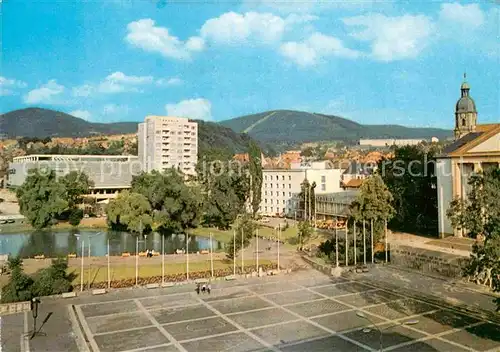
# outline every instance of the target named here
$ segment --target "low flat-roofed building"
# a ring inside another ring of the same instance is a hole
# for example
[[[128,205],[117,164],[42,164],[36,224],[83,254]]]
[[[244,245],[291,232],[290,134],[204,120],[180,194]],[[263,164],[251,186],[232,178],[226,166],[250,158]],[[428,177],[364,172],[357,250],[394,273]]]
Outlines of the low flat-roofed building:
[[[94,183],[94,186],[88,196],[94,198],[98,201],[114,198],[119,191],[130,188],[131,186],[132,176],[141,174],[141,165],[137,156],[117,155],[26,155],[28,156],[17,157],[9,164],[9,168],[7,186],[11,188],[19,187],[23,184],[31,169],[42,168],[54,170],[58,177],[64,176],[72,171],[76,171],[85,172]]]

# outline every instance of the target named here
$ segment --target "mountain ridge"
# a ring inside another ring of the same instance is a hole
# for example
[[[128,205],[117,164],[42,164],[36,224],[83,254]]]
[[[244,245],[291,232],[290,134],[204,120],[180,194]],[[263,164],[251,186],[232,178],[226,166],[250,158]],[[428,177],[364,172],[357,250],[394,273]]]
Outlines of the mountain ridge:
[[[428,139],[435,136],[440,139],[452,137],[452,131],[438,128],[414,127],[407,127],[399,125],[365,125],[339,116],[291,110],[272,110],[243,116],[218,122],[196,121],[202,126],[200,132],[203,137],[202,141],[207,147],[212,144],[227,147],[230,143],[235,143],[237,152],[242,151],[241,147],[253,139],[267,145],[272,144],[276,146],[290,146],[310,142],[331,141],[335,140],[346,141],[356,141],[362,138],[402,138],[406,139],[415,138]],[[137,132],[137,122],[93,123],[65,113],[49,109],[35,108],[28,108],[13,111],[0,115],[0,132],[10,138],[23,137],[43,138],[48,137],[84,137],[99,134],[107,135],[116,134],[128,134]]]

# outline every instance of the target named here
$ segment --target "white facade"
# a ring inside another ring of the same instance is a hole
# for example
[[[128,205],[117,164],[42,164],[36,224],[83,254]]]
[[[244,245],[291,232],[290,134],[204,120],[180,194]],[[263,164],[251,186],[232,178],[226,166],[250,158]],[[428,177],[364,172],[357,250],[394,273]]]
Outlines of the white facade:
[[[444,234],[453,234],[454,231],[450,221],[446,213],[448,211],[450,203],[453,199],[452,174],[451,159],[438,159],[436,165],[437,184],[438,216],[438,222],[439,232],[444,238]]]
[[[425,139],[360,139],[358,145],[363,146],[384,147],[393,146],[417,145],[425,141],[439,142],[438,138],[433,137],[429,140]]]
[[[294,195],[301,193],[301,185],[305,178],[311,183],[315,181],[316,185],[315,194],[323,194],[341,192],[342,190],[340,182],[341,178],[342,170],[338,169],[327,169],[325,163],[319,162],[307,167],[295,165],[290,169],[283,169],[263,170],[263,179],[260,212],[262,215],[273,216],[280,214],[290,215],[295,212]]]
[[[188,118],[184,118],[164,116],[147,116],[144,123],[140,123],[138,129],[138,151],[140,160],[144,171],[149,172],[153,170],[164,171],[171,168],[176,168],[188,175],[194,175],[197,161],[198,151],[198,126],[196,122],[190,122]]]

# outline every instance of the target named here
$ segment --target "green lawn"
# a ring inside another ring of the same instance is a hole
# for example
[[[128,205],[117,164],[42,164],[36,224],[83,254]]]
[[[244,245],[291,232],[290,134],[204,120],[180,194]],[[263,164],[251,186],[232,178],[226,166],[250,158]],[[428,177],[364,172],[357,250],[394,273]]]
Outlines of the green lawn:
[[[233,230],[231,229],[225,231],[213,228],[208,228],[200,227],[190,231],[190,234],[199,236],[204,237],[209,237],[212,233],[213,238],[218,241],[227,243],[233,239]],[[277,237],[277,231],[269,227],[261,226],[259,229],[259,235],[266,237]],[[289,228],[281,232],[280,239],[285,240],[297,236],[297,228],[293,227],[289,227]]]
[[[110,274],[111,280],[118,280],[131,279],[135,278],[135,265],[121,265],[110,267]],[[142,278],[158,276],[162,276],[162,271],[161,264],[152,265],[151,263],[146,265],[140,265],[138,276]],[[92,282],[107,282],[107,265],[98,267],[90,268],[90,275]],[[165,275],[179,274],[186,273],[186,262],[176,263],[165,263]],[[189,262],[189,271],[192,272],[210,271],[210,260],[205,261]],[[233,268],[233,261],[214,260],[214,270],[230,268]],[[74,285],[80,285],[80,267],[76,266],[68,268],[68,272],[74,272],[77,276],[74,281]],[[256,265],[255,260],[246,260],[244,263],[245,267],[251,267]],[[84,269],[83,273],[84,281],[87,284],[89,272],[88,269]],[[259,260],[259,265],[266,265],[271,264],[271,260]],[[237,268],[241,267],[241,261],[236,261]]]

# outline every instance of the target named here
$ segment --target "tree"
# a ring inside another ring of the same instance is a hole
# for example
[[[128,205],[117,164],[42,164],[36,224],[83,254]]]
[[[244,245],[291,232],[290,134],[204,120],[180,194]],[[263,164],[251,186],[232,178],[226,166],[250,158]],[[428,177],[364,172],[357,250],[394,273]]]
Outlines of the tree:
[[[393,158],[382,160],[379,164],[379,171],[390,192],[395,196],[392,203],[395,210],[395,214],[389,226],[406,231],[421,233],[436,233],[438,228],[437,180],[435,174],[435,157],[442,146],[432,145],[428,146],[419,145],[399,147],[395,148]]]
[[[299,202],[298,208],[302,212],[304,221],[310,220],[314,217],[315,211],[316,202],[315,193],[316,184],[314,181],[311,185],[306,177],[301,184],[301,191],[298,196]]]
[[[466,199],[455,199],[451,202],[447,215],[454,227],[466,231],[469,236],[479,239],[474,245],[469,261],[464,266],[464,274],[478,283],[489,285],[495,292],[500,292],[500,168],[486,170],[481,173],[471,176],[469,180],[470,190]],[[500,299],[496,298],[497,311],[500,311]]]
[[[89,189],[94,186],[94,182],[89,178],[87,174],[77,171],[72,171],[58,180],[65,187],[66,197],[68,202],[68,206],[71,210],[83,202],[83,196],[89,193]]]
[[[350,204],[350,215],[353,220],[357,222],[363,220],[372,221],[379,224],[383,221],[390,221],[394,215],[394,209],[392,205],[393,197],[391,193],[379,175],[372,175],[362,183],[357,199]],[[375,226],[374,230],[375,242],[381,233],[383,226]]]
[[[250,163],[249,161],[250,187],[251,200],[252,214],[253,218],[255,218],[259,209],[261,201],[263,176],[262,173],[262,152],[258,145],[252,140],[249,145],[249,155]]]
[[[313,229],[311,225],[310,221],[300,221],[298,225],[298,242],[300,247],[299,250],[302,250],[303,246],[307,243],[312,236],[313,232]]]
[[[53,259],[50,267],[39,270],[34,276],[34,282],[31,290],[33,296],[45,296],[66,293],[64,292],[69,292],[73,289],[72,282],[76,275],[67,273],[68,266],[68,262],[66,258],[59,258],[57,259]]]
[[[122,191],[115,199],[111,200],[106,208],[107,217],[110,227],[116,229],[124,229],[135,233],[139,233],[147,227],[152,225],[151,207],[147,199],[144,195],[127,191]]]
[[[200,211],[202,203],[202,196],[199,187],[195,185],[187,185],[184,181],[183,176],[174,170],[168,170],[163,173],[154,171],[151,173],[145,173],[133,178],[131,191],[143,195],[149,203],[149,207],[151,212],[154,225],[158,232],[168,235],[183,232],[188,229],[195,228],[198,224]]]
[[[83,218],[84,217],[84,213],[82,209],[76,208],[72,210],[71,211],[68,219],[70,224],[73,226],[78,226]]]
[[[22,186],[17,189],[16,193],[18,200],[21,214],[26,217],[33,227],[40,229],[48,227],[55,218],[68,208],[68,202],[66,199],[65,187],[57,181],[54,170],[48,170],[32,169]]]
[[[234,224],[234,228],[236,240],[232,239],[226,243],[226,254],[229,259],[234,259],[234,254],[238,255],[239,251],[248,246],[251,240],[255,236],[255,232],[257,228],[257,224],[254,222],[253,217],[249,214],[244,214],[239,216]]]
[[[238,163],[228,163],[214,163],[210,166],[210,170],[200,177],[199,180],[203,188],[203,212],[202,221],[205,226],[227,230],[230,226],[235,220],[237,216],[245,211],[245,207],[249,194],[249,181],[244,167]]]
[[[22,260],[18,257],[9,257],[8,263],[7,263],[11,272],[11,276],[9,282],[2,288],[2,292],[1,299],[2,303],[7,303],[31,300],[32,296],[31,288],[33,284],[33,280],[27,275],[23,271],[23,264]]]

